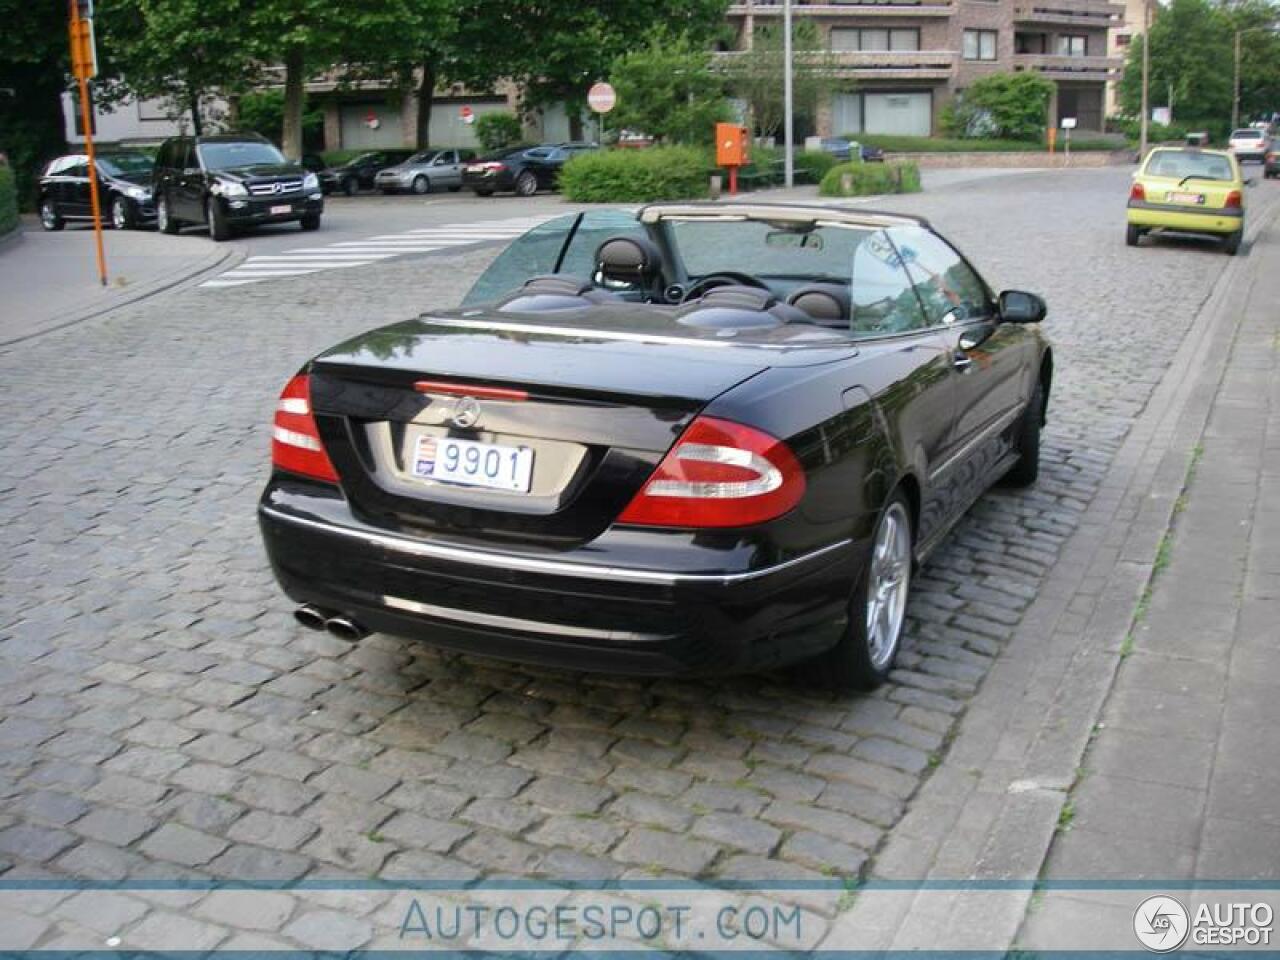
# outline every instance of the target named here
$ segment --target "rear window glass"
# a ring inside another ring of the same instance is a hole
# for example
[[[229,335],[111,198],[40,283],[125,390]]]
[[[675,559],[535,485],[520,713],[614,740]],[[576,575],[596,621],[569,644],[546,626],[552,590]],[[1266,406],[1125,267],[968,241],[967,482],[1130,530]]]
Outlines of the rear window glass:
[[[1233,132],[1230,139],[1262,139],[1262,132],[1255,129],[1241,129]]]
[[[1217,180],[1234,180],[1235,176],[1230,161],[1224,156],[1191,151],[1177,151],[1163,150],[1154,152],[1147,165],[1146,171],[1149,175],[1182,179],[1189,177]]]

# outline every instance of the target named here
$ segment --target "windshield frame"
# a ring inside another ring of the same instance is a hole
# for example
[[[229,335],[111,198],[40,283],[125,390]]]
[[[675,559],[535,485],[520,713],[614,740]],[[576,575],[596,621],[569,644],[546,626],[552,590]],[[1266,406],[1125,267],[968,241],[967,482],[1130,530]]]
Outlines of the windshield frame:
[[[116,177],[126,177],[134,175],[151,173],[155,165],[154,157],[140,151],[132,152],[106,153],[96,155],[96,161],[105,175]],[[121,158],[127,158],[144,162],[146,166],[140,166],[135,169],[119,166],[115,161]]]

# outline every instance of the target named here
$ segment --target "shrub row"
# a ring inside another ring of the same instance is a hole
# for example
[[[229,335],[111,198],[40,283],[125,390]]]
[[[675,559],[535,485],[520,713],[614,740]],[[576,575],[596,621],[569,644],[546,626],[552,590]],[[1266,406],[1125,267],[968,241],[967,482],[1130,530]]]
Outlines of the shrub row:
[[[833,197],[874,195],[900,193],[912,193],[921,191],[921,182],[917,165],[909,162],[879,163],[870,164],[858,162],[839,164],[831,168],[822,179],[819,185],[819,195]]]
[[[919,153],[998,152],[1040,151],[1047,150],[1047,142],[1043,140],[1021,140],[978,138],[940,138],[913,136],[866,134],[849,134],[847,139],[856,140],[870,146],[876,146],[888,152]],[[1091,136],[1072,139],[1072,151],[1097,151],[1121,149],[1126,145],[1122,137]],[[1057,138],[1057,149],[1062,150],[1065,135],[1060,131]]]
[[[13,170],[5,163],[0,163],[0,236],[4,236],[18,227],[19,221],[16,185]]]
[[[568,161],[561,172],[559,180],[561,191],[567,199],[578,202],[644,202],[701,198],[708,194],[710,165],[706,152],[697,148],[673,146],[632,150],[628,149],[603,150],[581,153]]]

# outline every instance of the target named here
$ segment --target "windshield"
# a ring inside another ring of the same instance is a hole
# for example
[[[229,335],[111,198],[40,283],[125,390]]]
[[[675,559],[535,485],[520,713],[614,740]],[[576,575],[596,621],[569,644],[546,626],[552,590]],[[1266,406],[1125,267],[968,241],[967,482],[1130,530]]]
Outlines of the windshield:
[[[1154,152],[1148,163],[1146,171],[1149,175],[1179,179],[1192,178],[1231,181],[1236,178],[1230,161],[1222,155],[1190,151],[1163,150]]]
[[[152,169],[154,164],[152,158],[145,154],[139,153],[123,153],[121,154],[99,155],[97,161],[99,168],[107,174],[115,176],[124,176],[149,173]]]
[[[1261,139],[1262,135],[1261,131],[1254,129],[1240,129],[1232,132],[1231,139]]]
[[[267,143],[227,141],[223,142],[201,143],[198,148],[200,156],[205,168],[209,170],[219,170],[259,165],[274,165],[288,163],[277,147]]]
[[[726,271],[749,274],[761,278],[828,280],[849,283],[855,249],[871,231],[863,228],[839,226],[816,226],[780,222],[698,219],[673,219],[665,221],[691,280]]]
[[[439,151],[422,151],[410,157],[405,163],[408,164],[422,164],[429,163],[438,155]]]

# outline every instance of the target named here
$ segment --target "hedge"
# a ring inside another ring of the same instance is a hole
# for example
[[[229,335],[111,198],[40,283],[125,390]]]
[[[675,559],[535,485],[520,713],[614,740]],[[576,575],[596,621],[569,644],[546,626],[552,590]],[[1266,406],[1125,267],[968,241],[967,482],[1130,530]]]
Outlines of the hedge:
[[[570,159],[562,169],[559,180],[560,189],[567,199],[579,202],[642,202],[702,198],[709,193],[710,162],[706,151],[691,147],[670,146],[641,149],[620,149],[585,152]]]
[[[870,164],[858,162],[839,164],[830,169],[819,184],[819,195],[824,196],[859,196],[918,192],[922,189],[917,165],[909,162],[880,163]],[[848,177],[847,189],[844,181]]]
[[[1023,140],[950,138],[876,134],[848,134],[848,138],[889,152],[916,153],[999,152],[1047,151],[1047,144],[1044,140],[1027,141]],[[1099,151],[1123,149],[1126,145],[1122,137],[1096,136],[1073,138],[1071,146],[1073,151]],[[1065,140],[1064,131],[1059,131],[1057,138],[1057,150],[1062,150]]]
[[[19,222],[16,185],[13,170],[6,164],[0,162],[0,236],[6,235],[18,227]]]

